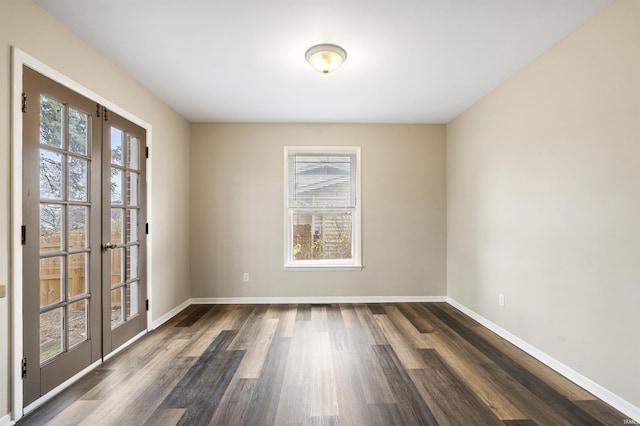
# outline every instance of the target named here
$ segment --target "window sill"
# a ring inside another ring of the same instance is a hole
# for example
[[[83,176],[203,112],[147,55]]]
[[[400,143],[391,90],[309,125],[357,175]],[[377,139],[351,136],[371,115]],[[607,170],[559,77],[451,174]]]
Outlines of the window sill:
[[[316,265],[307,263],[305,264],[284,264],[284,271],[302,271],[300,272],[309,271],[362,271],[362,265],[358,264],[314,264]]]

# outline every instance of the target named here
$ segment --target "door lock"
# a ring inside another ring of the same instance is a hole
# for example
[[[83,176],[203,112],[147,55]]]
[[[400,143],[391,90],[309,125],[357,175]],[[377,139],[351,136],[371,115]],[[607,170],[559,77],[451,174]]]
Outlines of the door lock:
[[[117,246],[117,245],[110,242],[108,242],[103,245],[103,249],[106,251],[112,250],[116,248]]]

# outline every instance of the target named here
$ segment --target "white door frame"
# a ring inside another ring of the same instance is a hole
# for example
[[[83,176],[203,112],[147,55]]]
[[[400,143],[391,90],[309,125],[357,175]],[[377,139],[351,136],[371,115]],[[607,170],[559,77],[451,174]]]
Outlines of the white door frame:
[[[148,123],[71,79],[16,47],[12,45],[11,114],[11,176],[10,247],[11,271],[9,292],[11,323],[10,335],[11,377],[11,392],[10,403],[12,420],[16,421],[23,416],[23,385],[21,376],[23,347],[22,293],[23,275],[23,261],[21,239],[22,213],[22,153],[23,147],[22,86],[23,66],[28,66],[56,82],[104,106],[108,109],[145,129],[147,146],[152,147],[152,126]],[[152,251],[151,236],[147,235],[147,296],[150,305],[147,315],[147,330],[151,330],[152,282]],[[147,222],[152,223],[153,214],[152,207],[152,161],[148,158],[146,171],[147,187]],[[40,405],[98,364],[96,363],[87,369],[31,404],[30,408]]]

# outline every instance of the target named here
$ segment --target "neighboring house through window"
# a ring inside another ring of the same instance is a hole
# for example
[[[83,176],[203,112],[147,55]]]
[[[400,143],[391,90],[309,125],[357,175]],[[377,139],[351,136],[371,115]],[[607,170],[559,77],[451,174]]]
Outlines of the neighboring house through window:
[[[285,269],[361,269],[360,194],[360,147],[285,147]]]

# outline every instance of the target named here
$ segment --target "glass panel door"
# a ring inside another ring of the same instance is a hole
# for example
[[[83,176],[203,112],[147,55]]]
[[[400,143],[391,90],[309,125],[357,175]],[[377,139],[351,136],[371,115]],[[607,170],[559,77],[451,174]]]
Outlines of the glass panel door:
[[[109,270],[104,272],[104,281],[110,284],[108,291],[103,293],[105,298],[109,302],[104,319],[105,354],[146,329],[146,316],[145,312],[146,290],[144,283],[144,248],[145,240],[144,225],[145,211],[144,207],[145,191],[144,157],[144,130],[109,111],[104,125],[103,136],[105,141],[104,156],[105,160],[104,169],[109,171],[108,186],[104,192],[109,194],[109,210],[105,216],[110,218],[103,232],[106,240],[104,265],[109,265]]]
[[[24,87],[28,102],[24,118],[24,147],[23,151],[25,247],[24,252],[24,341],[27,372],[25,379],[25,403],[32,401],[100,357],[100,240],[101,122],[92,114],[96,104],[26,68],[24,72]]]

